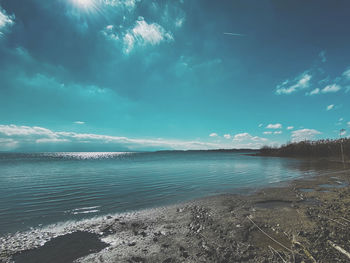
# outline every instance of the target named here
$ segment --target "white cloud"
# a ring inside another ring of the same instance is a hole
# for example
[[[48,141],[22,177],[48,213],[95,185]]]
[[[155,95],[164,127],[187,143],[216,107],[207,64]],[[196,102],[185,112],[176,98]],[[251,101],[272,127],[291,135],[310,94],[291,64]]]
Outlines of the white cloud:
[[[347,125],[350,127],[350,121],[346,123],[348,124]]]
[[[341,130],[339,135],[341,136],[345,136],[347,132],[345,131],[347,130],[343,129]]]
[[[335,105],[333,104],[329,105],[326,107],[327,112],[328,111],[333,109]]]
[[[294,126],[289,126],[288,125],[287,130],[291,130],[294,129]]]
[[[81,121],[76,121],[73,123],[81,125],[85,124],[85,122]]]
[[[268,135],[272,134],[272,132],[270,131],[266,131],[262,133]]]
[[[261,123],[257,126],[260,128],[264,125]]]
[[[246,132],[242,133],[240,133],[233,136],[233,140],[232,140],[234,148],[245,148],[258,149],[264,146],[265,145],[273,145],[277,144],[275,142],[271,142],[267,139],[262,137],[257,136],[253,136]]]
[[[282,134],[282,131],[275,131],[274,134]]]
[[[88,144],[93,145],[112,146],[117,149],[119,147],[126,148],[130,150],[135,150],[149,148],[159,148],[180,150],[187,149],[209,149],[222,148],[222,145],[212,143],[202,142],[197,140],[191,141],[172,140],[160,139],[135,139],[124,137],[104,135],[84,133],[66,132],[62,132],[53,131],[49,129],[41,127],[37,127],[10,125],[0,125],[0,143],[1,149],[12,150],[22,146],[29,146],[34,148],[38,145],[48,144],[49,145],[63,145],[61,144],[71,145]]]
[[[241,134],[236,134],[233,138],[233,140],[238,141],[247,140],[245,139],[250,139],[252,136],[248,133],[239,133]]]
[[[264,146],[265,145],[270,145],[274,144],[274,143],[265,138],[257,136],[252,136],[251,134],[244,132],[246,133],[242,133],[234,135],[232,141],[235,148],[249,148],[258,149]]]
[[[320,89],[318,88],[315,89],[310,92],[306,93],[306,95],[310,95],[310,96],[319,94],[320,93]]]
[[[170,42],[173,41],[173,37],[171,33],[166,31],[163,27],[156,23],[149,24],[145,21],[143,17],[139,17],[139,18],[136,22],[135,26],[125,34],[123,38],[124,48],[124,52],[127,54],[133,50],[136,45],[140,46],[153,45],[157,45],[164,41]]]
[[[306,140],[311,140],[313,139],[318,135],[322,133],[314,129],[302,129],[300,130],[293,131],[291,137],[293,142],[296,142]]]
[[[281,129],[282,127],[283,126],[279,123],[275,124],[268,124],[266,127],[266,128],[271,129]]]
[[[225,134],[224,137],[226,139],[231,139],[231,135],[229,134]]]
[[[344,120],[342,117],[341,118],[340,117],[338,121],[341,122]]]
[[[283,94],[289,95],[290,94],[298,91],[299,90],[307,88],[310,86],[310,81],[312,77],[309,73],[305,72],[304,72],[293,80],[291,85],[291,81],[287,80],[282,83],[276,87],[276,94],[280,95]]]
[[[107,25],[101,32],[106,38],[117,43],[122,45],[123,52],[126,54],[130,53],[137,47],[153,46],[158,45],[162,42],[172,42],[174,39],[172,33],[165,30],[163,27],[156,23],[147,23],[143,17],[139,17],[135,23],[133,27],[128,29],[123,32],[120,32],[120,28],[113,25]]]
[[[14,24],[14,22],[15,16],[13,15],[10,16],[5,13],[7,12],[0,7],[0,37],[8,27]]]
[[[333,93],[338,92],[341,88],[340,86],[336,84],[331,84],[333,85],[328,85],[324,88],[321,91],[321,93],[325,94],[326,93]]]
[[[218,137],[218,134],[216,133],[212,133],[208,136],[213,137]]]
[[[34,127],[25,126],[9,125],[0,125],[0,133],[1,133],[7,136],[27,136],[34,135],[52,137],[56,137],[55,133],[48,129],[34,126]]]
[[[247,140],[256,141],[254,142],[259,141],[267,141],[267,139],[265,138],[259,137],[257,136],[253,136],[248,133],[242,133],[234,135],[233,140],[234,141],[239,141],[239,142]]]
[[[256,136],[252,136],[254,137],[251,137],[251,141],[252,140],[256,142],[260,142],[258,141],[265,142],[268,140],[265,138]]]

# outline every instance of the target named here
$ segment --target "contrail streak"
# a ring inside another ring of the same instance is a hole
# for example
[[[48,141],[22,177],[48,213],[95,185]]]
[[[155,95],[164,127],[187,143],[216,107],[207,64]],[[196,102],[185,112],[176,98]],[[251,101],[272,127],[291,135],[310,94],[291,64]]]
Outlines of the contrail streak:
[[[222,33],[225,35],[238,36],[246,36],[244,34],[234,33],[226,32]]]

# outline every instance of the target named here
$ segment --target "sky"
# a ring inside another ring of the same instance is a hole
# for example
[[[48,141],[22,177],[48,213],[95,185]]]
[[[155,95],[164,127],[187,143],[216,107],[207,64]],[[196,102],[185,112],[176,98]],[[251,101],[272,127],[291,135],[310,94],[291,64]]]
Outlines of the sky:
[[[161,0],[0,0],[0,151],[134,151],[176,149],[259,148],[265,145],[277,146],[289,142],[327,138],[339,138],[341,129],[345,129],[341,135],[347,137],[350,133],[350,17],[350,2],[346,0],[331,1],[273,0]]]

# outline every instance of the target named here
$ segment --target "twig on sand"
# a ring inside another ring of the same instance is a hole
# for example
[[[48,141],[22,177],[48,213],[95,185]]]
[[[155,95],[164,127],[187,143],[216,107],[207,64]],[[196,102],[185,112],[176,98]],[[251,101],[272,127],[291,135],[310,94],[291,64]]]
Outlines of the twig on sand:
[[[341,219],[349,223],[350,223],[350,220],[347,219],[343,217],[340,217],[340,219]]]
[[[269,235],[263,230],[248,216],[247,217],[261,232],[273,241],[288,251],[292,253],[293,253],[293,251],[275,239]]]
[[[319,217],[322,217],[326,219],[336,223],[342,226],[346,227],[348,226],[334,219],[327,217],[329,216],[321,215],[323,216],[319,215]],[[341,217],[341,219],[345,220],[346,222],[347,220]]]
[[[330,218],[327,218],[330,220],[336,223],[345,227],[348,227],[346,225],[335,220]]]
[[[349,260],[350,258],[350,253],[345,250],[336,244],[329,240],[327,240],[328,245],[329,244],[338,251],[344,255],[348,257]]]
[[[295,244],[299,245],[303,249],[304,253],[313,263],[317,263],[317,262],[313,256],[311,254],[300,242],[296,241],[295,237],[293,235],[293,238],[292,243]]]
[[[272,253],[272,254],[276,253],[281,259],[284,263],[287,263],[286,259],[285,261],[284,259],[278,251],[271,246],[270,245],[268,246]]]

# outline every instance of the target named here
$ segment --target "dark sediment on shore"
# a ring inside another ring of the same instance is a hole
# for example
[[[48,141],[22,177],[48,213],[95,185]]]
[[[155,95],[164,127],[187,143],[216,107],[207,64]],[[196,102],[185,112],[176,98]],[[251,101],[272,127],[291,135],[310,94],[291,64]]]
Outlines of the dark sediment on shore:
[[[250,195],[225,195],[210,197],[180,205],[157,209],[144,213],[136,213],[132,216],[108,216],[97,222],[81,226],[77,229],[97,233],[101,240],[109,244],[106,248],[100,247],[101,243],[96,243],[89,255],[80,258],[75,262],[162,262],[166,263],[177,262],[284,262],[350,262],[345,252],[350,252],[350,189],[349,185],[350,171],[336,171],[325,175],[294,180],[287,185],[273,188],[266,188]],[[8,249],[2,251],[0,259],[6,262],[10,257],[14,250]],[[18,261],[18,256],[14,256],[15,262],[31,262],[28,254],[28,261]],[[53,246],[63,254],[67,249]],[[31,253],[38,252],[42,247],[31,250]],[[41,262],[54,262],[52,261],[37,261]],[[68,233],[65,237],[70,238]],[[341,253],[339,247],[343,249]]]
[[[108,246],[107,244],[100,241],[98,235],[92,233],[86,232],[78,231],[73,233],[62,236],[57,237],[44,244],[43,246],[35,249],[27,250],[17,253],[13,256],[13,260],[17,263],[31,263],[40,262],[61,263],[72,262],[77,259],[95,252],[97,252]]]

